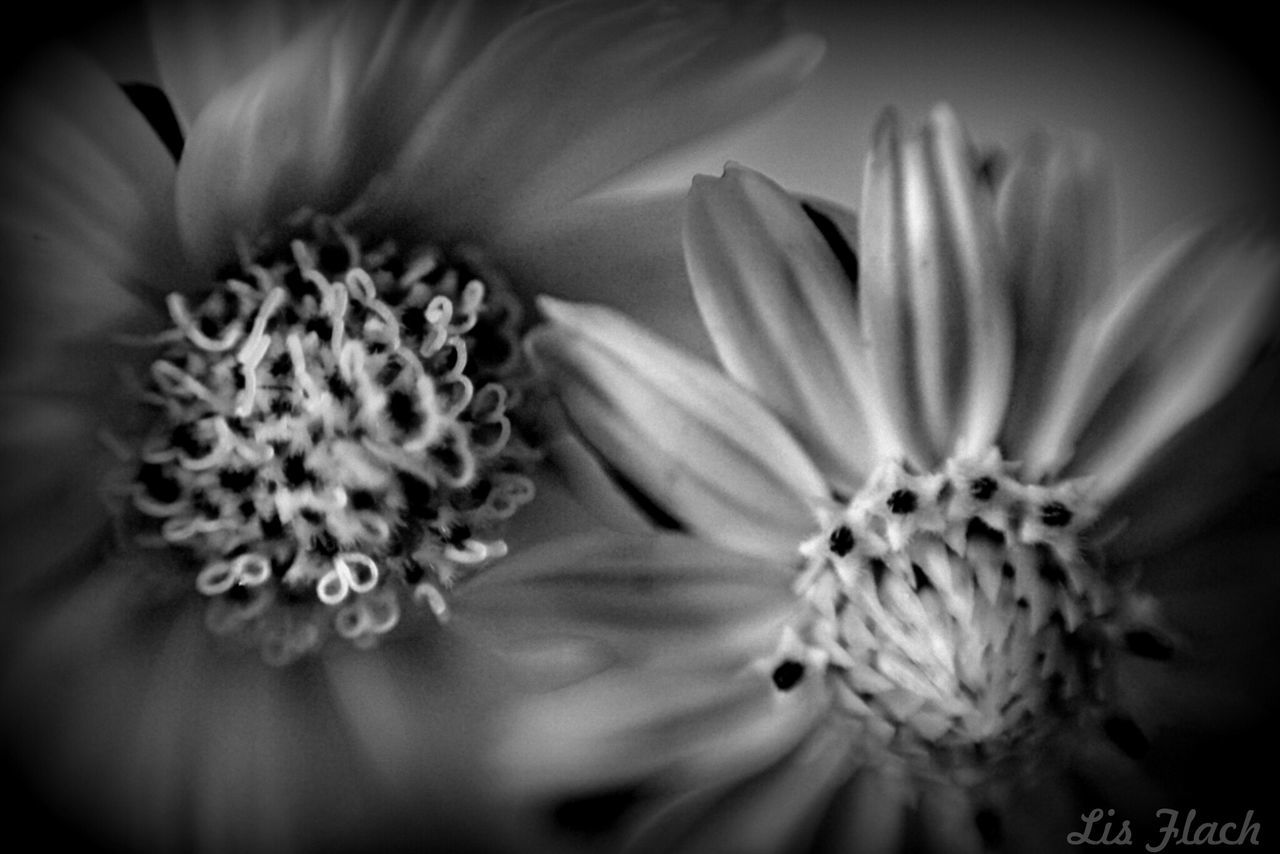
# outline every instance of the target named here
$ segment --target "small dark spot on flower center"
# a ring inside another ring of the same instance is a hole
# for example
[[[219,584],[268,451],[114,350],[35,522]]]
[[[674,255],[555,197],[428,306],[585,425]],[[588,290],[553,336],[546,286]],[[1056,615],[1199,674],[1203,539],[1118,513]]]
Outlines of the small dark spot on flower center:
[[[902,515],[910,514],[916,510],[918,503],[917,495],[913,491],[906,489],[897,489],[887,498],[887,505],[891,512],[895,514]]]
[[[775,668],[772,674],[772,680],[777,689],[784,692],[789,691],[797,685],[804,676],[805,668],[803,663],[790,659],[784,661]]]
[[[829,550],[838,557],[843,557],[849,554],[857,544],[851,529],[846,525],[840,525],[831,532],[828,543]]]
[[[976,500],[981,501],[987,501],[998,491],[998,484],[993,478],[984,476],[975,479],[970,483],[969,488],[970,495]]]
[[[1044,505],[1041,509],[1041,519],[1044,524],[1051,527],[1064,527],[1072,522],[1073,512],[1060,502],[1055,501]]]

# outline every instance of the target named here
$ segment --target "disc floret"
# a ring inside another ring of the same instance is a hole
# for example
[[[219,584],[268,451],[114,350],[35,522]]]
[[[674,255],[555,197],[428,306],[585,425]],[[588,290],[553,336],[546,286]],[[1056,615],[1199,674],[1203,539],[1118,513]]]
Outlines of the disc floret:
[[[140,446],[128,491],[146,542],[176,548],[191,560],[194,588],[209,600],[207,621],[213,632],[248,640],[273,662],[291,661],[335,633],[361,646],[371,645],[397,625],[406,603],[425,603],[442,618],[447,614],[446,593],[460,578],[505,553],[501,524],[534,494],[529,472],[535,455],[521,439],[516,417],[528,380],[520,352],[520,306],[499,278],[466,254],[425,247],[406,254],[390,239],[369,248],[332,220],[305,215],[295,221],[292,238],[265,243],[222,273],[214,289],[196,301],[174,293],[166,301],[173,327],[157,338],[158,350],[139,389],[154,417]]]

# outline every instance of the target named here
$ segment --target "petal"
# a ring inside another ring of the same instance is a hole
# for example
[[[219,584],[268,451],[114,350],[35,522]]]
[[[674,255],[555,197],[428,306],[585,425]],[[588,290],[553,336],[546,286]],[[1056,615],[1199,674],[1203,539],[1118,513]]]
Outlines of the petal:
[[[1002,445],[1010,459],[1021,459],[1028,430],[1052,389],[1052,384],[1088,309],[1100,299],[1113,282],[1114,202],[1109,170],[1095,141],[1082,137],[1059,137],[1039,132],[1014,152],[1009,170],[999,189],[998,212],[1000,235],[1009,267],[1010,291],[1016,323],[1016,372]]]
[[[803,739],[825,707],[815,680],[779,700],[768,679],[753,671],[699,671],[624,668],[609,671],[566,688],[530,698],[512,706],[496,754],[503,780],[516,791],[590,791],[654,779],[688,782],[747,774],[771,764]]]
[[[83,286],[104,287],[103,280],[148,297],[188,285],[189,276],[181,258],[172,218],[174,162],[156,135],[118,87],[86,58],[66,50],[45,54],[37,64],[25,70],[19,86],[10,86],[4,94],[5,120],[0,163],[0,226],[5,230],[5,253],[40,252],[29,244],[44,244],[50,253],[73,253],[98,274]],[[94,312],[115,299],[99,291],[84,311]],[[13,282],[17,287],[39,287],[43,285]]]
[[[843,787],[838,796],[838,801],[827,818],[826,832],[834,840],[833,850],[866,852],[870,854],[890,854],[904,850],[906,813],[912,797],[910,783],[892,770],[868,766],[859,770],[851,781]]]
[[[424,222],[444,237],[500,229],[499,224],[552,216],[566,203],[649,158],[747,116],[790,91],[815,63],[822,49],[814,37],[786,34],[777,8],[745,8],[728,3],[598,3],[578,1],[550,5],[526,17],[497,37],[441,96],[426,115],[369,207],[399,213],[404,220]]]
[[[310,4],[288,0],[217,2],[206,0],[182,0],[178,2],[156,2],[149,5],[149,25],[161,83],[184,130],[190,129],[205,106],[221,91],[237,83],[283,48],[306,25]]]
[[[996,254],[993,206],[956,117],[940,106],[919,135],[901,142],[895,116],[888,112],[878,125],[864,183],[863,232],[864,332],[870,343],[885,404],[901,435],[902,451],[926,468],[953,452],[972,456],[995,441],[1008,401],[1013,337],[1012,322]]]
[[[484,246],[519,291],[530,297],[539,293],[577,301],[600,302],[617,308],[699,355],[712,356],[712,349],[688,288],[680,235],[680,220],[684,205],[684,194],[672,192],[647,195],[630,193],[581,199],[566,205],[557,215],[516,223],[503,232],[483,236]],[[431,240],[429,231],[420,235]]]
[[[319,18],[250,75],[219,91],[201,112],[192,129],[179,171],[178,208],[183,236],[197,257],[214,264],[233,251],[237,235],[253,240],[302,207],[335,213],[348,205],[401,146],[410,128],[456,69],[508,14],[504,5],[481,10],[477,3],[455,2],[435,4],[380,2],[347,5]]]
[[[628,537],[600,535],[558,539],[524,551],[476,578],[460,590],[455,600],[457,619],[491,636],[496,644],[522,647],[572,641],[597,649],[596,658],[633,665],[646,662],[688,669],[729,664],[743,665],[775,648],[782,621],[793,606],[794,597],[789,588],[790,573],[776,563],[751,559],[683,536]]]
[[[731,164],[720,179],[695,177],[685,222],[685,247],[694,293],[720,359],[729,375],[778,413],[833,479],[850,491],[857,489],[868,475],[885,440],[871,441],[868,422],[878,411],[855,303],[857,284],[801,204],[762,175]],[[881,436],[891,428],[879,420],[873,424]]]
[[[101,422],[94,411],[74,401],[6,395],[0,398],[0,459],[5,475],[0,491],[4,562],[4,572],[0,587],[7,593],[34,583],[47,582],[71,557],[88,557],[96,540],[105,534],[109,517],[107,498],[100,488],[114,461],[100,441],[98,430]]]
[[[1103,502],[1117,494],[1170,438],[1227,393],[1275,330],[1280,265],[1280,243],[1226,225],[1187,234],[1164,250],[1142,277],[1093,312],[1075,342],[1049,409],[1025,459],[1033,474],[1062,469],[1095,477],[1094,490]]]
[[[795,441],[762,405],[706,364],[690,358],[622,316],[607,309],[546,300],[541,304],[554,322],[531,335],[531,355],[563,401],[570,418],[591,446],[667,513],[699,535],[735,550],[786,560],[794,559],[796,544],[813,524],[807,505],[824,497],[827,490],[816,468]]]
[[[781,760],[752,777],[687,807],[656,818],[638,838],[629,841],[626,851],[697,852],[717,852],[743,854],[809,850],[819,821],[847,768],[848,734],[827,726],[818,729]]]

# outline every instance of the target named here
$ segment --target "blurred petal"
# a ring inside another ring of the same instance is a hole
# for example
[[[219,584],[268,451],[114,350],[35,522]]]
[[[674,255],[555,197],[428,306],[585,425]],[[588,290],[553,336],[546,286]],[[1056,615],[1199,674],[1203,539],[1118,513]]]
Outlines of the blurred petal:
[[[496,38],[434,103],[369,207],[423,223],[444,237],[502,228],[501,224],[556,216],[563,205],[645,160],[750,115],[790,91],[815,63],[822,49],[813,36],[787,35],[777,9],[724,3],[602,3],[580,0],[552,5],[526,17]]]
[[[17,587],[48,579],[52,571],[73,555],[87,555],[92,542],[105,533],[109,509],[100,487],[114,460],[100,442],[98,413],[78,402],[48,398],[0,395],[0,464],[6,472],[0,490],[1,545],[5,558],[0,588],[9,594]]]
[[[197,257],[213,264],[232,253],[236,235],[253,238],[302,207],[334,213],[348,205],[402,145],[408,130],[454,72],[509,14],[506,7],[463,2],[423,4],[389,1],[355,4],[331,10],[235,85],[221,89],[201,112],[191,132],[179,171],[178,208],[183,236]]]
[[[721,361],[730,375],[779,414],[832,479],[853,491],[868,476],[883,440],[872,443],[866,421],[878,411],[863,342],[855,304],[857,284],[799,202],[762,175],[731,164],[720,179],[694,178],[685,225],[685,245],[693,291]],[[879,421],[881,436],[891,428]]]
[[[836,728],[818,729],[782,759],[751,778],[714,795],[711,803],[698,804],[697,821],[682,821],[665,815],[652,831],[629,844],[625,850],[718,854],[775,854],[779,852],[809,850],[820,817],[828,805],[830,792],[847,771],[848,734]]]
[[[487,249],[525,295],[542,294],[578,301],[600,302],[613,306],[697,354],[710,357],[713,351],[689,290],[681,246],[680,225],[685,196],[674,192],[653,195],[623,194],[582,199],[566,205],[557,215],[514,224],[504,232],[483,237]]]
[[[611,661],[632,665],[647,662],[688,669],[734,663],[741,665],[770,651],[776,644],[782,618],[794,607],[787,568],[776,563],[747,558],[686,537],[668,536],[627,537],[601,535],[555,540],[516,555],[465,585],[456,598],[457,618],[492,636],[494,644],[522,647],[554,641],[575,641],[602,648],[599,654]]]
[[[1115,235],[1114,201],[1111,195],[1110,174],[1097,142],[1083,137],[1058,137],[1043,132],[1030,137],[1013,155],[1009,171],[1000,188],[998,206],[1000,232],[1009,266],[1010,290],[1016,322],[1016,374],[1002,443],[1010,459],[1019,459],[1035,415],[1044,406],[1074,336],[1078,333],[1086,313],[1112,286],[1114,274],[1113,242]]]
[[[542,305],[554,322],[531,335],[531,353],[564,402],[568,414],[590,445],[666,512],[699,535],[735,550],[781,559],[794,559],[796,545],[812,525],[807,503],[823,498],[826,490],[820,474],[792,438],[764,407],[708,365],[682,354],[647,331],[609,309],[546,301]]]
[[[535,696],[512,707],[496,753],[508,784],[520,791],[587,791],[654,778],[687,783],[723,775],[739,775],[767,765],[795,747],[826,707],[814,680],[806,680],[802,687],[780,698],[767,677],[751,670],[692,671],[647,668],[610,670],[569,687]]]
[[[182,261],[172,222],[174,163],[162,143],[120,89],[86,58],[69,51],[53,51],[23,73],[4,94],[3,148],[0,154],[0,224],[5,230],[6,253],[41,252],[29,244],[41,244],[54,253],[73,253],[97,273],[89,281],[67,286],[48,284],[51,288],[108,287],[106,281],[148,297],[190,284]],[[93,326],[93,312],[112,305],[114,299],[99,291],[86,309],[86,324]],[[10,280],[5,289],[19,286]]]
[[[869,854],[895,854],[903,849],[906,813],[912,797],[909,783],[900,774],[884,769],[865,767],[857,772],[853,779],[838,792],[827,820],[826,834],[830,836],[834,850],[865,852]]]
[[[1055,471],[1070,460],[1068,472],[1092,474],[1095,494],[1104,501],[1114,496],[1172,436],[1226,394],[1250,361],[1259,354],[1276,321],[1280,248],[1259,236],[1226,226],[1188,234],[1165,250],[1140,279],[1094,313],[1078,337],[1049,410],[1037,432],[1026,462],[1034,472]]]
[[[1011,315],[995,254],[995,226],[991,200],[981,184],[962,128],[950,110],[937,108],[921,134],[901,142],[895,114],[886,112],[877,129],[864,184],[863,271],[864,333],[869,340],[887,412],[899,429],[904,453],[927,468],[954,451],[972,455],[994,442],[1007,406],[1013,338]]]
[[[184,130],[190,129],[206,104],[223,90],[237,83],[283,48],[303,27],[311,10],[320,4],[289,0],[214,2],[207,0],[166,1],[149,4],[149,24],[162,87],[168,95]]]

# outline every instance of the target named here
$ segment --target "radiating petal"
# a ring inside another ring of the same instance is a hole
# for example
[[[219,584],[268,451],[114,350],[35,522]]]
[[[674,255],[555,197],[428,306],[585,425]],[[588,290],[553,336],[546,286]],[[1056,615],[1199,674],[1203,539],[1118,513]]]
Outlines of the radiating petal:
[[[301,207],[335,213],[348,205],[401,146],[410,128],[454,72],[510,13],[505,5],[486,7],[467,2],[423,4],[389,1],[346,5],[320,17],[262,65],[233,86],[223,88],[205,105],[192,129],[179,171],[178,208],[183,237],[199,258],[215,263],[233,251],[236,235],[255,237]]]
[[[1140,279],[1093,313],[1078,338],[1026,460],[1033,472],[1064,471],[1093,475],[1095,492],[1103,501],[1115,495],[1173,435],[1225,395],[1274,331],[1280,294],[1280,245],[1227,225],[1190,233],[1166,248]]]
[[[946,108],[937,108],[920,135],[900,141],[896,116],[887,112],[877,128],[863,186],[863,330],[870,343],[885,406],[900,433],[901,451],[926,468],[954,450],[971,455],[994,442],[1006,409],[1011,370],[1012,340],[1011,316],[995,250],[995,228],[992,198],[982,183],[957,118]]]
[[[766,677],[753,670],[686,671],[657,668],[619,668],[585,680],[567,688],[535,696],[512,706],[495,753],[503,780],[515,790],[577,793],[656,779],[683,785],[721,775],[740,775],[770,764],[800,742],[826,706],[815,679],[781,698]]]
[[[830,835],[833,849],[839,851],[856,851],[868,854],[893,854],[903,850],[906,816],[912,797],[909,784],[902,775],[891,770],[868,766],[858,771],[852,780],[837,792],[835,805],[827,818],[826,833]]]
[[[148,11],[152,42],[161,82],[185,131],[193,125],[204,106],[223,90],[234,85],[267,61],[303,29],[310,13],[321,4],[297,0],[214,2],[207,0],[151,2]]]
[[[542,304],[554,323],[532,334],[530,352],[564,402],[568,414],[589,444],[655,503],[698,535],[736,550],[785,560],[794,559],[796,544],[812,525],[808,504],[823,499],[827,490],[820,474],[796,442],[762,405],[706,364],[690,358],[617,313],[601,307],[579,306],[548,300]]]
[[[791,90],[816,62],[822,47],[812,36],[786,34],[778,9],[722,3],[602,3],[579,0],[541,8],[494,39],[432,106],[369,207],[398,212],[403,219],[421,221],[446,237],[497,229],[504,223],[554,216],[562,206],[644,160],[751,114]]]
[[[571,300],[605,303],[621,310],[698,355],[711,357],[714,353],[689,291],[681,245],[680,222],[685,195],[672,192],[651,195],[619,194],[582,199],[567,205],[553,216],[518,222],[499,233],[477,236],[523,294],[545,294]],[[423,223],[409,224],[410,231],[428,239],[432,236]]]
[[[857,284],[798,200],[760,174],[731,164],[720,179],[695,177],[685,224],[685,249],[694,295],[727,373],[776,411],[830,476],[851,492],[861,485],[885,446],[889,424],[874,420],[879,412],[857,313]]]
[[[0,588],[10,593],[16,588],[47,580],[71,556],[90,557],[92,541],[105,534],[108,518],[108,502],[100,486],[113,461],[98,433],[101,422],[96,411],[81,402],[17,395],[0,395],[0,462],[6,474],[0,486],[0,518],[4,564],[0,579]]]
[[[574,641],[597,648],[600,660],[690,669],[729,664],[743,665],[775,648],[782,621],[794,606],[786,566],[749,558],[686,537],[652,535],[641,537],[598,535],[553,540],[509,558],[460,589],[456,599],[457,619],[490,636],[492,644],[522,646]]]
[[[99,274],[82,286],[101,286],[102,279],[143,295],[162,293],[189,285],[173,226],[173,161],[160,140],[118,87],[84,56],[65,50],[48,52],[6,87],[3,107],[5,119],[0,157],[0,226],[5,230],[6,253],[29,251],[23,244],[47,244],[51,251],[76,253]],[[111,301],[105,294],[94,294],[86,312],[96,311]],[[73,285],[54,285],[64,294]],[[21,287],[39,287],[22,281]]]
[[[722,792],[716,793],[710,803],[697,804],[697,811],[682,822],[665,815],[655,829],[626,845],[627,852],[683,852],[687,854],[776,854],[783,851],[809,851],[819,819],[828,806],[833,791],[847,770],[848,734],[835,728],[821,727],[774,765]]]
[[[1088,311],[1111,287],[1115,273],[1113,251],[1115,221],[1110,172],[1095,140],[1038,133],[1030,137],[1013,154],[1009,170],[999,189],[998,215],[1002,245],[1007,263],[1015,325],[1015,374],[1007,423],[1001,437],[1010,459],[1019,459],[1037,412],[1044,407],[1071,344]]]

